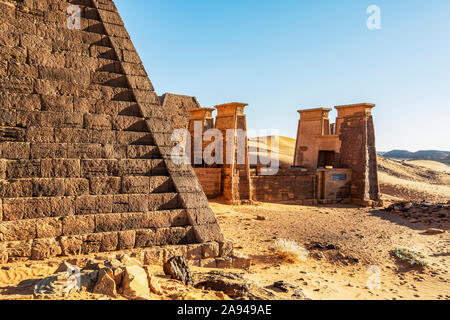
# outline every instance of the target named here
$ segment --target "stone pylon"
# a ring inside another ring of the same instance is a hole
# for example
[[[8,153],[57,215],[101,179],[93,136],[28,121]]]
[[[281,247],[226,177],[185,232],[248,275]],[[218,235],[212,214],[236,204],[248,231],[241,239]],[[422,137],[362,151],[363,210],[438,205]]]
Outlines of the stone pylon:
[[[238,203],[241,201],[250,201],[252,197],[248,151],[246,116],[243,109],[248,105],[243,103],[230,103],[216,106],[217,112],[215,128],[223,132],[221,133],[224,138],[223,148],[224,146],[223,185],[223,194],[226,200],[230,203]]]
[[[336,125],[337,134],[341,142],[340,157],[340,166],[346,168],[352,168],[352,180],[351,195],[353,202],[365,205],[372,203],[380,203],[380,191],[378,178],[377,157],[375,142],[375,136],[372,109],[376,106],[373,104],[364,103],[360,104],[337,106],[338,114]]]

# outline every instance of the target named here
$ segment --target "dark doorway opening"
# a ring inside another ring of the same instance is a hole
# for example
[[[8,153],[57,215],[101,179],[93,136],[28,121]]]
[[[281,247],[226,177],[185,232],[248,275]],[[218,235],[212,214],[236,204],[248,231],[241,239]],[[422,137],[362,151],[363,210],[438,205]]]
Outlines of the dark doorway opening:
[[[328,166],[330,166],[334,167],[335,161],[335,152],[333,151],[319,151],[318,166],[318,168],[324,168]]]

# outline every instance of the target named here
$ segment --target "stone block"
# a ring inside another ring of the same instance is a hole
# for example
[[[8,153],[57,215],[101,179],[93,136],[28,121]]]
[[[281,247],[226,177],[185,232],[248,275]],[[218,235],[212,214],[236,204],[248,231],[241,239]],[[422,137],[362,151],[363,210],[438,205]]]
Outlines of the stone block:
[[[122,226],[122,218],[121,214],[98,214],[96,215],[95,216],[95,232],[107,232],[120,231],[123,229]]]
[[[229,240],[224,240],[224,241],[219,243],[220,248],[220,252],[219,253],[220,257],[228,257],[232,255],[234,246],[233,242]]]
[[[205,268],[217,268],[217,266],[216,259],[212,258],[208,259],[204,259],[200,260],[200,267]]]
[[[215,242],[210,242],[202,245],[202,250],[203,248],[202,254],[204,259],[216,258],[219,257],[220,252],[219,243]]]
[[[233,259],[229,257],[225,258],[217,258],[216,260],[217,268],[226,269],[233,268]]]
[[[136,239],[136,231],[134,230],[129,230],[125,231],[119,232],[118,239],[118,249],[121,250],[129,250],[134,248],[135,247]]]
[[[81,176],[80,160],[74,159],[43,159],[41,162],[41,171],[42,177],[47,178],[76,178]]]
[[[85,196],[77,197],[75,201],[75,213],[79,215],[95,214],[104,213],[112,213],[113,211],[114,200],[114,196],[110,195],[102,196],[99,195],[95,196]]]
[[[83,255],[84,254],[88,254],[101,252],[101,248],[103,240],[104,234],[87,234],[82,236],[83,243],[82,248]]]
[[[95,232],[95,216],[90,215],[86,216],[76,216],[64,217],[62,221],[63,225],[63,235],[65,236],[86,234]]]
[[[21,220],[23,221],[18,221],[4,222],[0,223],[0,242],[7,242],[22,241],[31,240],[35,239],[37,234],[36,227],[36,221],[32,220]]]
[[[100,251],[102,252],[115,251],[118,249],[119,245],[119,234],[116,232],[112,233],[107,233],[103,234]]]
[[[62,254],[62,249],[60,243],[55,239],[37,239],[33,241],[31,249],[31,260],[43,260],[53,258],[58,256]]]
[[[161,248],[158,247],[154,248],[145,249],[144,260],[145,261],[143,261],[145,265],[161,265],[165,262],[163,250]]]
[[[2,158],[7,159],[13,160],[20,159],[26,159],[30,158],[31,148],[30,143],[20,142],[2,142],[0,146],[0,154]]]
[[[60,218],[45,218],[47,219],[42,219],[38,220],[36,224],[37,230],[37,237],[40,238],[55,238],[61,236],[62,236],[63,232],[62,231],[62,222]]]
[[[152,247],[156,245],[157,245],[156,237],[156,233],[155,231],[151,229],[146,229],[148,230],[136,230],[136,238],[135,247],[138,248]]]
[[[224,239],[219,226],[218,224],[206,224],[208,225],[194,226],[193,228],[195,236],[196,241],[199,243],[204,243],[216,241],[221,243]]]
[[[61,246],[63,253],[63,255],[67,256],[74,255],[78,255],[82,254],[83,250],[83,237],[80,235],[76,236],[62,237],[60,239]]]
[[[122,178],[122,192],[125,193],[130,194],[134,194],[149,193],[150,189],[150,177],[146,176],[127,176]]]
[[[30,258],[31,256],[32,245],[33,241],[31,240],[29,241],[19,241],[6,243],[8,256],[9,258],[9,262],[13,261],[13,258]]]
[[[189,260],[199,260],[203,259],[203,246],[199,244],[190,244],[188,245],[187,246],[186,255],[186,259]]]
[[[121,187],[121,178],[119,177],[91,177],[89,178],[90,184],[90,194],[93,195],[102,195],[115,194],[120,193]]]
[[[113,211],[111,212],[118,213],[122,213],[129,212],[129,196],[127,195],[119,194],[113,196]]]

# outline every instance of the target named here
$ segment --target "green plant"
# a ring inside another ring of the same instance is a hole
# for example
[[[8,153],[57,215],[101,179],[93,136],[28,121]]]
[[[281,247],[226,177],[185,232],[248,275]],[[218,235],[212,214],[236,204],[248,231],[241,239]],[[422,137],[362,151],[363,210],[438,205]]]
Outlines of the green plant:
[[[412,266],[426,267],[428,264],[427,262],[423,260],[425,256],[417,252],[408,249],[402,248],[396,248],[392,253],[395,257],[402,261],[406,262]]]

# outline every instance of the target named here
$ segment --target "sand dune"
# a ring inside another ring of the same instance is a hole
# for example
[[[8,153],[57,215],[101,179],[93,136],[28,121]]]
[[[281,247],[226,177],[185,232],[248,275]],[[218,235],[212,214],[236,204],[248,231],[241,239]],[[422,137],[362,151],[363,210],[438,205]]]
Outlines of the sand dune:
[[[418,166],[423,167],[427,169],[437,171],[439,172],[450,173],[450,166],[440,162],[425,160],[415,160],[411,161],[407,161],[407,163]]]
[[[261,137],[249,139],[249,150],[250,156],[255,156],[259,155],[263,159],[279,159],[280,163],[288,164],[292,164],[294,160],[295,146],[296,140],[291,138],[279,136],[272,136],[270,137]],[[278,144],[277,148],[273,147]],[[276,141],[273,139],[277,139]]]

